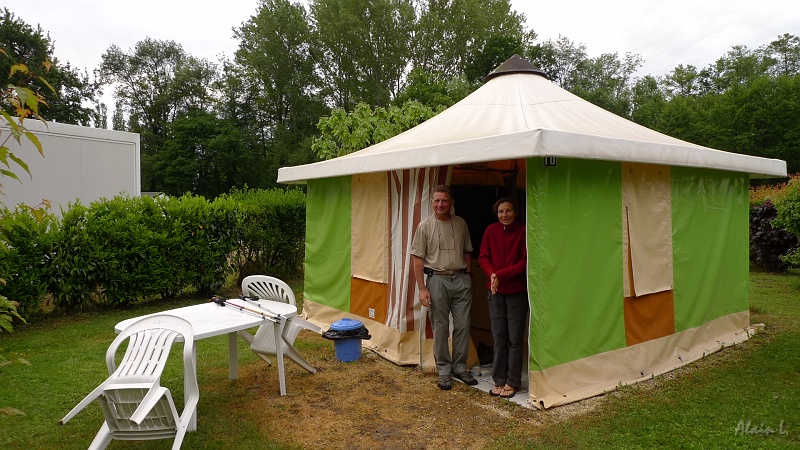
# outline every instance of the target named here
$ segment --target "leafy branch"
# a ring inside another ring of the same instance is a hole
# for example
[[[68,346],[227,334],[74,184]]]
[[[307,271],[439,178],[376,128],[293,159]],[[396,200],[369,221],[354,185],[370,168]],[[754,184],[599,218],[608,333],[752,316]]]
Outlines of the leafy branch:
[[[0,129],[0,162],[6,168],[0,168],[0,175],[19,180],[18,176],[11,168],[11,162],[15,163],[30,175],[29,169],[26,163],[12,152],[8,146],[9,140],[13,138],[21,146],[23,136],[29,140],[36,147],[40,154],[43,154],[42,146],[38,138],[24,127],[24,120],[29,117],[33,117],[46,124],[45,120],[39,115],[39,104],[48,105],[44,97],[28,87],[33,79],[39,80],[55,94],[53,87],[38,73],[30,70],[25,64],[17,63],[12,65],[8,77],[9,81],[17,74],[25,75],[19,84],[4,83],[0,99],[1,104],[10,106],[17,118],[13,117],[4,109],[0,112],[8,125],[10,130],[4,138]],[[46,74],[53,66],[48,60],[42,63],[41,68]],[[4,57],[8,57],[7,52],[0,47],[0,52]],[[0,194],[3,186],[0,182]]]
[[[36,71],[31,71],[26,64],[18,63],[12,63],[8,77],[8,81],[4,83],[0,95],[1,113],[10,130],[4,133],[0,127],[0,178],[7,177],[20,181],[10,164],[14,163],[30,175],[30,171],[28,165],[11,151],[7,143],[12,139],[21,145],[23,137],[29,140],[43,156],[42,145],[37,137],[25,128],[24,122],[26,118],[32,117],[46,124],[45,120],[39,115],[39,105],[49,106],[43,96],[29,87],[34,79],[39,80],[55,94],[53,87],[40,75],[39,71],[46,73],[51,69],[52,65],[49,61],[44,61]],[[25,322],[18,312],[18,303],[0,294],[0,332],[13,332],[12,324],[15,319]],[[7,208],[0,201],[0,225],[9,220],[13,220]],[[5,246],[7,241],[4,226],[0,228],[0,246]],[[37,217],[43,217],[43,211],[37,208],[31,208]],[[10,58],[8,54],[4,49],[0,48],[1,57]],[[8,106],[17,117],[13,117],[6,110]],[[6,281],[0,276],[0,285],[5,285]],[[3,186],[0,182],[0,195],[3,194]]]

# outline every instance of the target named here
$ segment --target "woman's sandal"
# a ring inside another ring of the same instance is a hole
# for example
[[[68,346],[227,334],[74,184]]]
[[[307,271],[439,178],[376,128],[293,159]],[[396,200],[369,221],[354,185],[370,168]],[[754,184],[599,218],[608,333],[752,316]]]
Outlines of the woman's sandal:
[[[494,397],[495,396],[500,396],[503,391],[503,387],[501,386],[495,386],[489,391],[489,395]]]
[[[515,396],[519,388],[517,388],[506,385],[502,389],[501,393],[498,395],[502,398],[507,399],[511,398]]]

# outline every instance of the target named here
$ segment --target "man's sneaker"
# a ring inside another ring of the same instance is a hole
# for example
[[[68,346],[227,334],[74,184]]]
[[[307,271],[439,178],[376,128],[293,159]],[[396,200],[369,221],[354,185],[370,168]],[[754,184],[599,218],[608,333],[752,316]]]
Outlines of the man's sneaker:
[[[456,373],[454,376],[457,380],[467,385],[472,386],[477,385],[478,381],[473,377],[471,373],[467,372],[462,372],[464,373]]]
[[[439,389],[444,390],[451,390],[452,386],[451,385],[451,379],[449,378],[439,378],[437,382],[437,385]]]

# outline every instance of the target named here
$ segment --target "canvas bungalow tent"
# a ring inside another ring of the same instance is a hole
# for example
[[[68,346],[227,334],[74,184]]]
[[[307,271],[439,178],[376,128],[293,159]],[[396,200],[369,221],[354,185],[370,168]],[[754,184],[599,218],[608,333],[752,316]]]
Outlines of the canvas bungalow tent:
[[[430,323],[421,316],[408,251],[417,222],[431,213],[428,200],[432,185],[450,183],[456,192],[456,213],[466,217],[477,249],[485,226],[492,222],[491,202],[506,193],[519,197],[527,226],[528,290],[531,309],[527,364],[531,405],[544,408],[578,400],[669,371],[749,336],[748,287],[748,178],[786,176],[785,162],[713,150],[666,136],[616,116],[573,95],[550,82],[542,72],[516,55],[491,72],[482,88],[426,122],[391,139],[341,158],[279,170],[278,182],[308,184],[304,314],[322,326],[348,316],[364,321],[373,338],[363,344],[396,363],[432,367]],[[477,348],[489,337],[484,278],[474,278],[473,342]]]

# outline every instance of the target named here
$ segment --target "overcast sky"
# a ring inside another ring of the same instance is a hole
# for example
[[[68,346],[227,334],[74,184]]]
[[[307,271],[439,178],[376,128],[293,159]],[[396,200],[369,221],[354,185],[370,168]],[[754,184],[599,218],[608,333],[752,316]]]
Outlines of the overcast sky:
[[[735,44],[754,49],[768,43],[785,33],[800,36],[800,6],[793,0],[610,0],[604,2],[593,0],[512,0],[513,7],[526,15],[528,27],[538,34],[538,41],[555,40],[561,34],[575,43],[585,44],[590,58],[605,53],[637,53],[646,61],[638,74],[665,75],[681,63],[703,68],[725,54]],[[40,24],[55,42],[55,55],[62,62],[70,62],[73,67],[87,68],[90,72],[99,65],[101,55],[112,43],[127,51],[145,37],[179,42],[189,54],[216,62],[222,54],[231,58],[238,45],[231,31],[255,13],[258,0],[230,0],[222,1],[192,0],[4,0],[2,4],[32,26]]]

